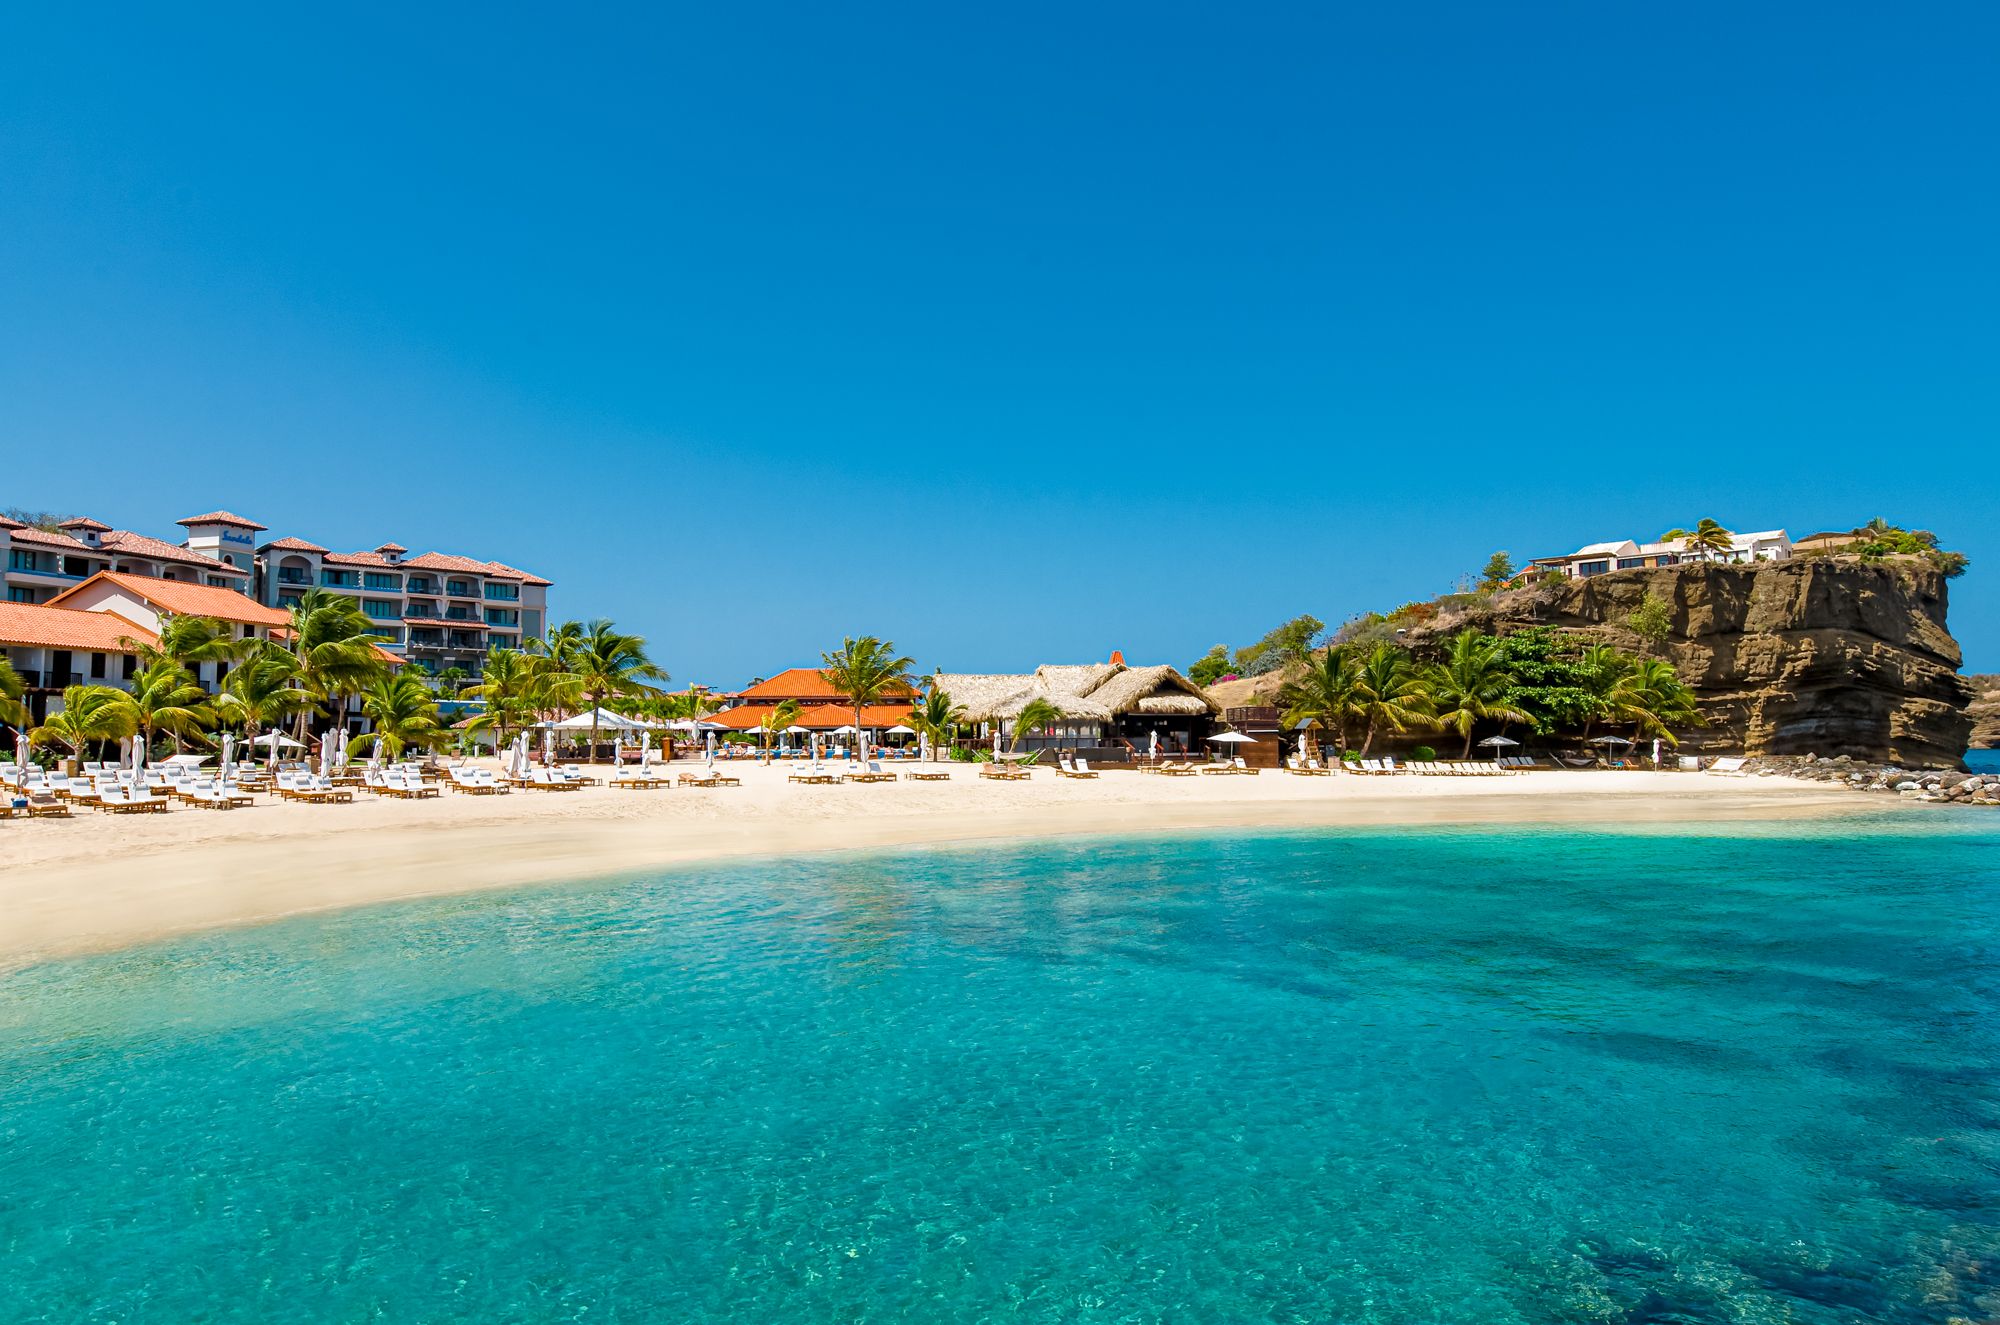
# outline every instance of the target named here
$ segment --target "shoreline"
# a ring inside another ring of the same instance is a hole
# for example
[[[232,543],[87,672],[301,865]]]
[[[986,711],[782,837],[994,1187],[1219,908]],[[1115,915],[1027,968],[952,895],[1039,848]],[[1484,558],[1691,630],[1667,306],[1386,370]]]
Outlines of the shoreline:
[[[585,881],[706,862],[904,849],[955,849],[1015,841],[1231,830],[1483,825],[1635,827],[1893,814],[1900,806],[1820,784],[1779,778],[1729,779],[1679,773],[1546,771],[1508,778],[1303,778],[1269,771],[1258,777],[1159,778],[1118,771],[1088,783],[1038,775],[1025,783],[986,783],[958,764],[950,782],[811,787],[786,784],[784,766],[731,768],[743,787],[535,792],[476,798],[449,793],[423,802],[377,801],[360,791],[351,806],[298,805],[267,799],[248,809],[115,818],[86,810],[69,819],[0,825],[9,865],[0,876],[0,970],[220,928],[243,927],[326,911],[460,894]]]

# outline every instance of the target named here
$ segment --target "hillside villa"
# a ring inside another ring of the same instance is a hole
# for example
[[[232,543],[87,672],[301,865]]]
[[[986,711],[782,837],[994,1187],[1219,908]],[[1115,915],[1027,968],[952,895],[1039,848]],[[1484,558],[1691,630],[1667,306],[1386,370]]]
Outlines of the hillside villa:
[[[1732,547],[1727,551],[1689,551],[1686,538],[1642,544],[1629,539],[1589,544],[1568,555],[1534,559],[1528,569],[1554,571],[1572,579],[1589,578],[1619,570],[1672,566],[1693,560],[1725,564],[1789,560],[1796,550],[1783,529],[1745,533],[1731,533]]]

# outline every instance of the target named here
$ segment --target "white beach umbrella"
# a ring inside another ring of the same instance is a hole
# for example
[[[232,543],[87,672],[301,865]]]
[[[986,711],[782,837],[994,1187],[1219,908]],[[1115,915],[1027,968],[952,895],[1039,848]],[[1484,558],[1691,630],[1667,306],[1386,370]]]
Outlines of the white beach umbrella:
[[[1255,743],[1253,738],[1240,733],[1231,731],[1210,736],[1206,739],[1212,743],[1229,744],[1242,744]]]
[[[1657,769],[1661,761],[1662,745],[1660,738],[1656,737],[1652,743],[1652,762]]]
[[[231,767],[235,744],[233,734],[225,733],[221,740],[219,784],[225,787],[231,782]]]
[[[1483,747],[1511,747],[1518,746],[1520,742],[1501,735],[1496,735],[1481,740],[1477,744]]]
[[[888,729],[884,734],[887,735],[912,735],[917,734],[915,729],[903,724],[899,724]]]
[[[1149,756],[1157,757],[1159,746],[1159,732],[1157,728],[1154,728],[1149,731]]]
[[[25,775],[24,771],[30,763],[30,750],[28,734],[25,728],[17,728],[15,738],[16,762],[22,772],[16,774],[24,780]]]
[[[339,742],[336,755],[336,766],[341,769],[345,769],[350,763],[350,733],[344,726],[340,732]],[[379,752],[380,744],[379,738],[375,747]]]
[[[651,764],[652,748],[652,735],[650,731],[642,732],[640,751],[640,764],[642,771],[649,769]]]
[[[1609,746],[1614,745],[1629,745],[1633,743],[1628,739],[1613,734],[1592,738],[1591,743]]]
[[[553,767],[554,758],[555,738],[553,726],[546,726],[543,732],[543,759],[544,767]]]
[[[919,733],[919,762],[928,762],[930,758],[930,745],[928,733]]]

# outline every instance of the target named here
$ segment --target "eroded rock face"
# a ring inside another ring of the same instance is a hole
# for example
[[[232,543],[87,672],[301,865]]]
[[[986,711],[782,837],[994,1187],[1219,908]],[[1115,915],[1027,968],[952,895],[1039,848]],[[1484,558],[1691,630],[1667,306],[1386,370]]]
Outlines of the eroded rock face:
[[[1757,566],[1690,565],[1628,571],[1503,595],[1489,606],[1434,623],[1425,633],[1435,636],[1468,624],[1502,630],[1538,624],[1604,637],[1628,652],[1646,651],[1627,620],[1649,593],[1668,604],[1672,633],[1663,650],[1697,694],[1709,725],[1682,733],[1681,753],[1722,752],[1774,755],[1815,753],[1923,767],[1958,767],[1974,721],[1965,711],[1973,690],[1958,673],[1961,651],[1947,629],[1947,582],[1936,570],[1917,564],[1804,559]]]
[[[2000,675],[1981,675],[1966,678],[1973,688],[1974,697],[1967,710],[1974,724],[1969,748],[1980,749],[2000,748]]]

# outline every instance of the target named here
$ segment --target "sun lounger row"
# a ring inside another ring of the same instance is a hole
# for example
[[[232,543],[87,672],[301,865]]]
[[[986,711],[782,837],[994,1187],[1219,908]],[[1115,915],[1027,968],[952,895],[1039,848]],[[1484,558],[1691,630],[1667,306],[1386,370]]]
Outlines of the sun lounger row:
[[[1348,772],[1363,775],[1382,775],[1411,774],[1437,776],[1507,776],[1516,770],[1503,767],[1496,761],[1401,761],[1387,757],[1380,759],[1349,760],[1345,766]]]

